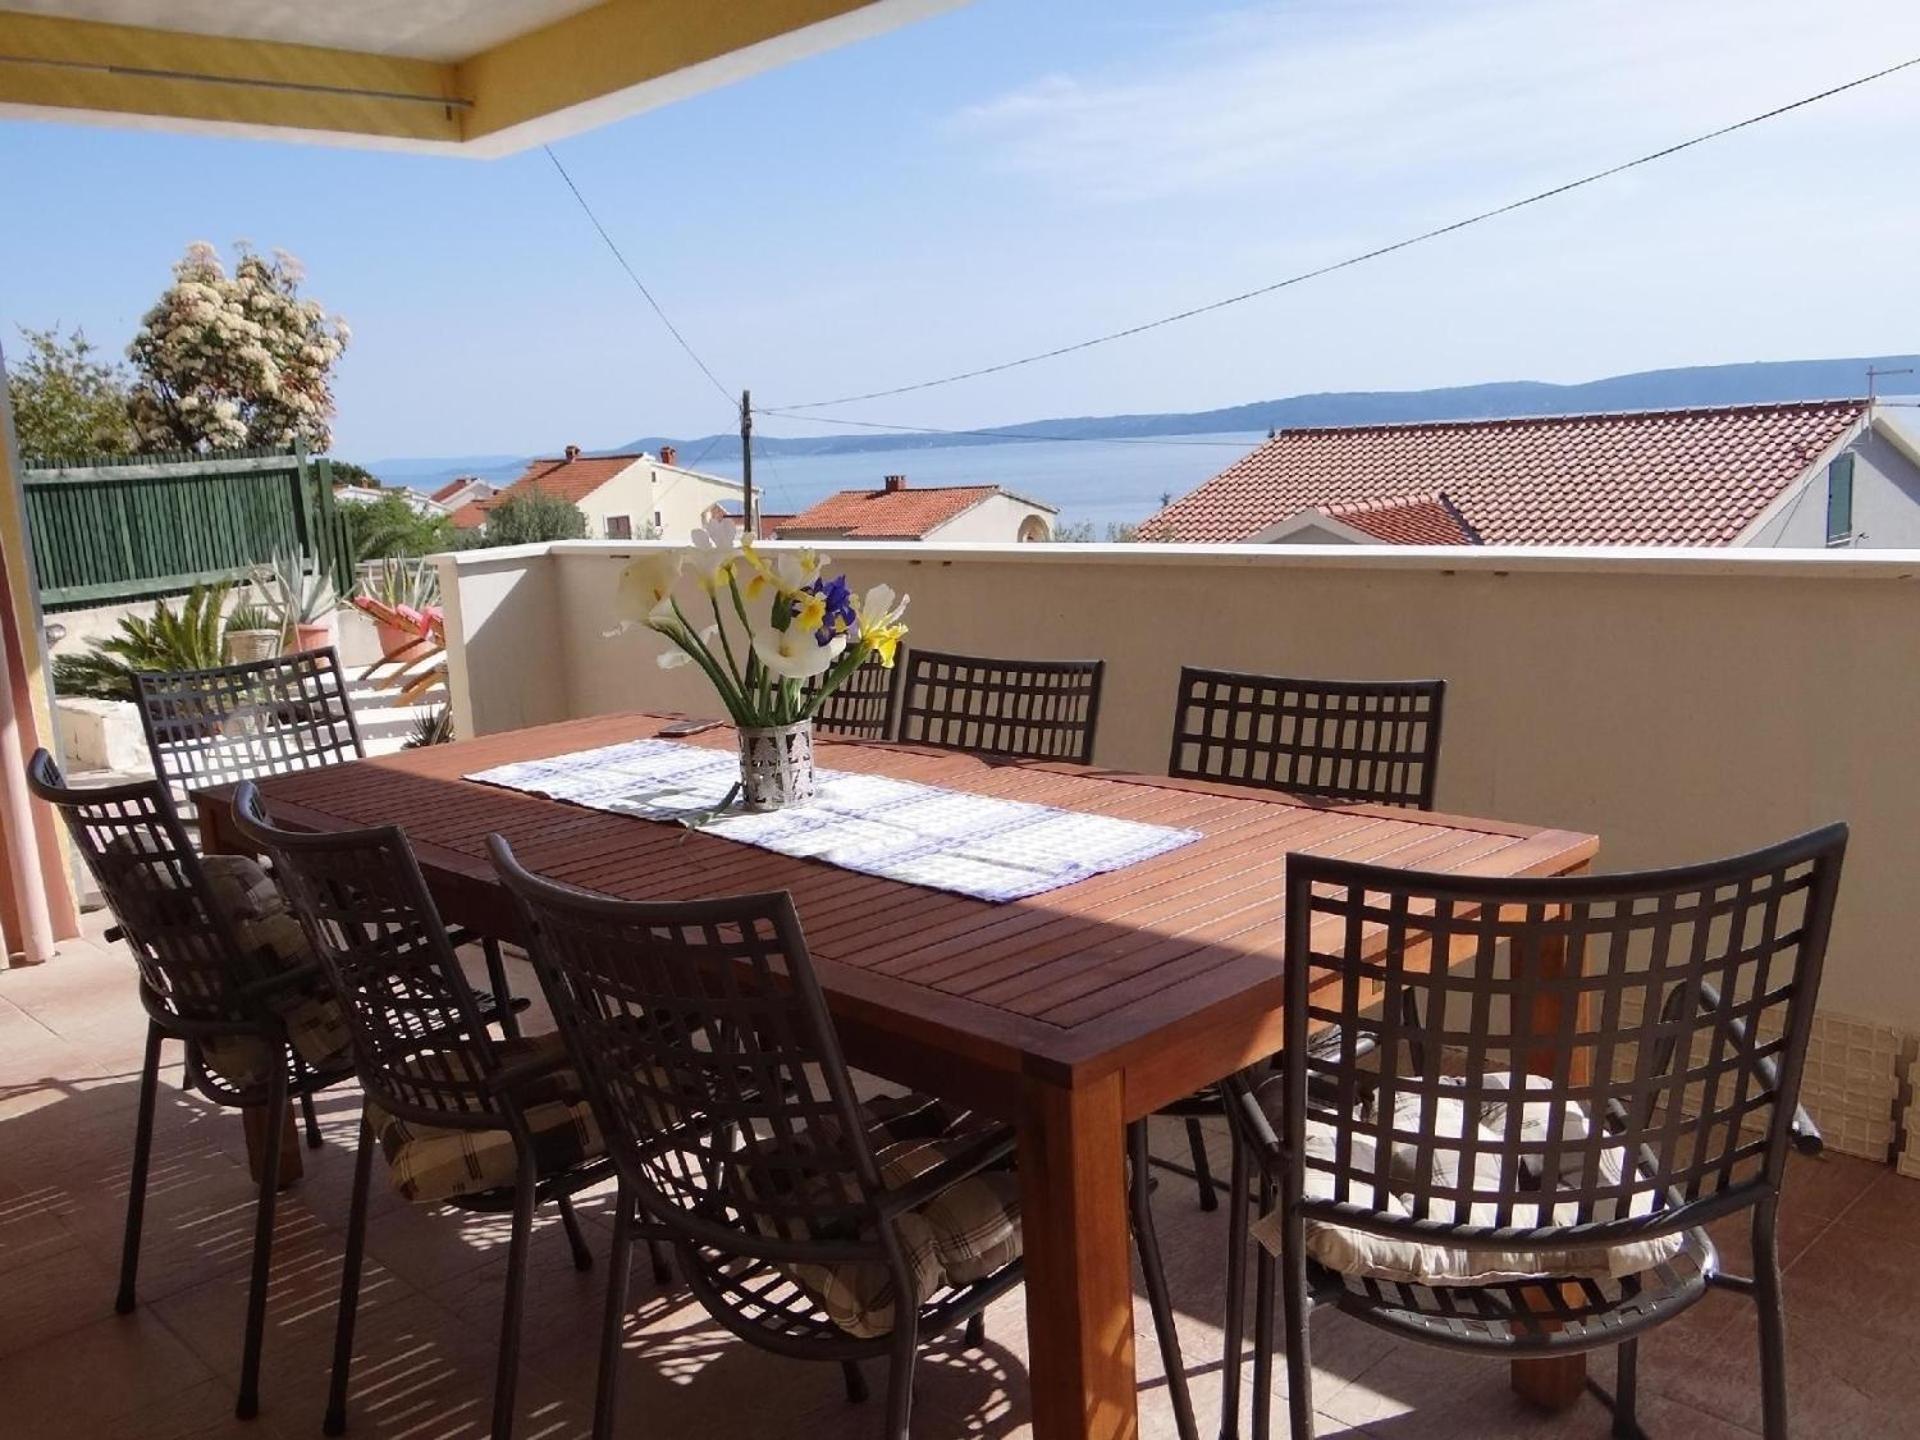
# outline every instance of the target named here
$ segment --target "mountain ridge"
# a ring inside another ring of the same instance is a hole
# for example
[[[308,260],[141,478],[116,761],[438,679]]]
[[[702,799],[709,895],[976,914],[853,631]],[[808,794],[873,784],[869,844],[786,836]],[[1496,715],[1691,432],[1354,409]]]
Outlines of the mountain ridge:
[[[756,435],[755,452],[771,456],[843,454],[1005,444],[1044,439],[1103,440],[1259,431],[1274,429],[1512,418],[1605,411],[1650,410],[1843,398],[1866,395],[1868,368],[1920,370],[1920,353],[1816,360],[1759,361],[1632,372],[1583,382],[1500,381],[1405,391],[1322,391],[1199,411],[1048,418],[995,427],[989,432],[885,432],[812,436]],[[367,468],[389,481],[428,491],[458,474],[475,473],[491,480],[513,479],[525,460],[503,455],[399,459],[372,462]],[[621,445],[585,452],[600,455],[675,447],[684,463],[724,445],[737,445],[736,437],[720,433],[689,439],[646,434]],[[1902,377],[1905,391],[1920,389],[1914,379]],[[782,417],[765,416],[760,423],[778,423]]]

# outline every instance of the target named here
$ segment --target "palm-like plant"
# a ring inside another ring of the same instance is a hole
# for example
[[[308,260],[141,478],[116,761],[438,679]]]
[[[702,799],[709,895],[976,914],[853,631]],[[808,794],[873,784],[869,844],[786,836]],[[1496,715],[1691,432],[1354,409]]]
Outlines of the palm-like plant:
[[[228,627],[221,614],[231,586],[222,583],[209,586],[194,586],[176,611],[166,598],[157,602],[153,617],[123,616],[115,635],[92,642],[88,653],[54,657],[54,690],[63,695],[122,700],[133,699],[133,674],[207,669],[225,664],[224,637]]]

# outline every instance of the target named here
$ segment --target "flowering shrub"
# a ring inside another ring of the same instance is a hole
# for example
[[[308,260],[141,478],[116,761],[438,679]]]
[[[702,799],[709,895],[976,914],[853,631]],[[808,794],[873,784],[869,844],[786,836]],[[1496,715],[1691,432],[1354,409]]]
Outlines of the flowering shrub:
[[[132,420],[143,449],[283,448],[301,439],[315,452],[329,449],[335,406],[330,383],[332,369],[352,337],[344,320],[297,292],[303,274],[298,261],[281,251],[267,259],[240,244],[231,277],[213,246],[196,241],[174,268],[174,281],[145,316],[128,352],[140,375],[131,400]]]
[[[902,619],[908,600],[882,583],[855,600],[844,575],[825,576],[826,557],[810,550],[764,555],[742,537],[734,522],[721,517],[695,532],[691,549],[652,551],[634,560],[622,570],[617,605],[622,630],[641,624],[665,636],[675,646],[657,657],[662,669],[697,663],[709,676],[736,726],[778,727],[811,718],[821,702],[872,656],[889,669],[907,629]],[[676,592],[684,575],[691,575],[711,607],[712,623],[699,628],[687,615]],[[728,612],[745,642],[737,651],[729,629]]]

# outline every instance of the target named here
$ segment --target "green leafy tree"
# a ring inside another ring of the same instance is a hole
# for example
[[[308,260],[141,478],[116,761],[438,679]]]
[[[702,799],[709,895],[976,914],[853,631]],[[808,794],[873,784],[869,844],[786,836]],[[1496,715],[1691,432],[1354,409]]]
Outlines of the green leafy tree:
[[[422,556],[459,548],[457,534],[448,517],[438,514],[420,514],[396,491],[388,491],[370,502],[343,503],[340,508],[357,561]]]
[[[23,361],[9,370],[8,387],[21,454],[30,461],[76,461],[99,455],[125,454],[134,448],[135,436],[129,417],[130,381],[124,366],[97,358],[99,353],[78,327],[62,338],[56,327],[39,331],[21,327],[27,350]]]
[[[483,545],[493,547],[585,538],[587,534],[587,518],[578,506],[561,497],[536,491],[523,495],[508,494],[488,512]]]
[[[327,458],[334,487],[353,485],[377,489],[382,487],[382,482],[372,472],[354,462],[342,460],[328,456]]]
[[[231,275],[213,246],[196,241],[174,268],[174,280],[146,315],[128,351],[137,373],[131,411],[143,451],[285,447],[302,440],[315,453],[329,449],[334,406],[331,373],[351,337],[344,321],[298,291],[303,274],[297,259],[280,251],[266,258],[239,244]]]

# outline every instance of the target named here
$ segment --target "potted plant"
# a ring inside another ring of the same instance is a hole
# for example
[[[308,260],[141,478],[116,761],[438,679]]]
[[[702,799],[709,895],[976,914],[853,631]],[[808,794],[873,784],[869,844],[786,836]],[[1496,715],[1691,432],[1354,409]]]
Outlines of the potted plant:
[[[247,602],[239,605],[228,615],[225,625],[225,653],[229,664],[268,659],[280,652],[281,630],[276,616],[270,608],[258,603]]]
[[[692,549],[648,551],[622,569],[618,601],[623,629],[639,623],[665,636],[675,647],[656,657],[662,669],[697,663],[713,683],[739,734],[742,799],[749,809],[768,810],[813,798],[812,718],[820,703],[872,656],[889,668],[907,627],[901,621],[908,599],[879,584],[856,601],[844,575],[825,576],[827,558],[809,550],[763,555],[723,516],[694,532]],[[699,613],[702,591],[713,622],[701,627],[688,617],[677,589]],[[682,585],[683,574],[693,576],[694,586]]]
[[[352,603],[372,618],[384,659],[392,660],[408,654],[429,634],[428,613],[438,596],[438,576],[429,563],[423,560],[390,557],[381,560],[361,575]]]
[[[256,567],[254,579],[257,586],[271,594],[270,604],[277,615],[282,643],[288,653],[324,647],[331,642],[331,616],[338,600],[330,577],[317,565],[310,566],[298,551],[277,551],[268,566]]]

